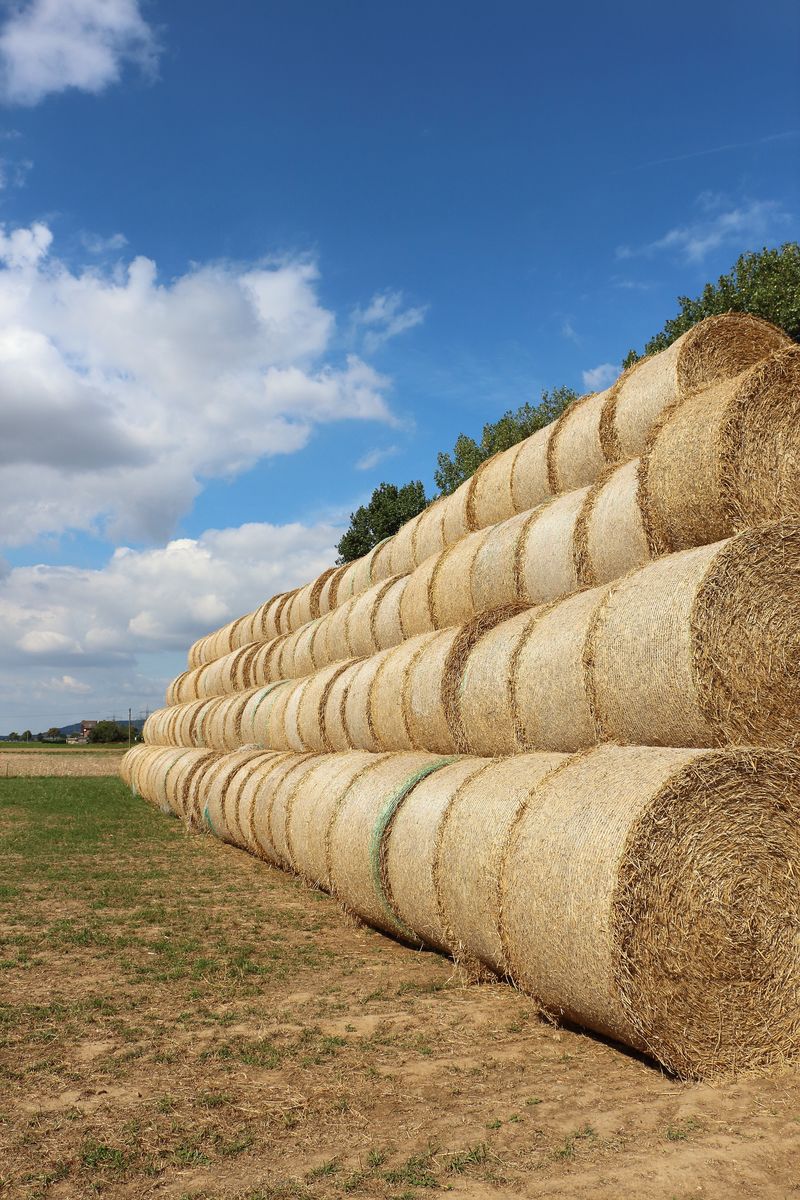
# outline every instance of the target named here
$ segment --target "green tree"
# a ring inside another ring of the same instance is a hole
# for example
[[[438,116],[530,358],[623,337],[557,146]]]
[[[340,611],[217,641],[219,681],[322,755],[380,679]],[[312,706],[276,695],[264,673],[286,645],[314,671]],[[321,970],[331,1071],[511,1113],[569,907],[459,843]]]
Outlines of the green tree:
[[[20,736],[18,732],[14,731],[9,734],[8,740],[11,741],[15,741],[15,742],[20,740]]]
[[[106,720],[101,720],[89,731],[88,741],[94,744],[127,741],[128,736],[127,727],[114,721]]]
[[[26,742],[32,740],[32,733],[29,729],[24,731],[22,735],[22,739]]]
[[[684,296],[678,298],[680,310],[677,316],[667,321],[662,331],[654,336],[645,346],[643,355],[651,355],[666,348],[685,332],[706,317],[732,311],[747,312],[766,319],[783,329],[794,341],[800,341],[800,244],[790,241],[777,249],[766,249],[742,254],[728,274],[720,276],[716,284],[708,283],[700,295],[694,299]],[[631,349],[622,364],[629,367],[641,357]]]
[[[402,525],[423,510],[428,503],[422,481],[412,481],[400,487],[383,482],[374,492],[368,504],[361,507],[350,516],[350,526],[338,544],[339,557],[336,561],[341,564],[352,561],[365,554],[379,542],[395,533]]]
[[[484,425],[480,442],[462,433],[457,437],[452,454],[441,452],[437,457],[438,466],[433,476],[441,494],[448,495],[473,474],[480,464],[489,457],[518,443],[557,418],[569,404],[577,398],[577,393],[568,387],[556,387],[551,392],[543,391],[539,403],[534,405],[527,402],[517,409],[508,411],[496,421]]]

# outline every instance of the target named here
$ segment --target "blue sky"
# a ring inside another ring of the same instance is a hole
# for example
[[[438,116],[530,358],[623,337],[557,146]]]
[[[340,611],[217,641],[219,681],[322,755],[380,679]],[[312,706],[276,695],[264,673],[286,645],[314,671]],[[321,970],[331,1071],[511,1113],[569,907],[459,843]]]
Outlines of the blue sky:
[[[677,294],[695,294],[746,250],[797,238],[800,203],[800,8],[787,0],[678,3],[665,10],[639,4],[541,6],[529,3],[360,3],[175,0],[28,0],[0,8],[0,220],[0,397],[6,453],[0,460],[2,522],[0,729],[155,706],[195,636],[326,565],[347,514],[383,479],[431,481],[437,452],[506,410],[559,383],[590,391],[674,314]]]

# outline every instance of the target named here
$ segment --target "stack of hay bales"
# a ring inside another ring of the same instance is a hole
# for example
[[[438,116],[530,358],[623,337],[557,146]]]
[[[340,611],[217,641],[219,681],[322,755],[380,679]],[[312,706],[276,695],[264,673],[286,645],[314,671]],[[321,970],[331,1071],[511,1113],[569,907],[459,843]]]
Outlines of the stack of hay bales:
[[[643,1050],[680,1075],[699,1076],[783,1059],[800,1049],[800,903],[794,881],[800,865],[800,406],[800,350],[764,321],[732,314],[703,322],[664,352],[627,371],[612,388],[574,403],[557,422],[489,461],[453,495],[438,501],[359,562],[330,571],[201,640],[122,770],[131,787],[161,808],[327,890],[362,919],[412,944],[433,947],[519,984],[550,1014],[569,1019]]]

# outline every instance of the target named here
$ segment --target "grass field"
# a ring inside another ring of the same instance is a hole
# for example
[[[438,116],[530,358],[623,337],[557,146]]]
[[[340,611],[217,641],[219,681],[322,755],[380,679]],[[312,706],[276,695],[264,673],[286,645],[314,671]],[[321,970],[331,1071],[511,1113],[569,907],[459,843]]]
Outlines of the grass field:
[[[451,963],[435,954],[417,953],[344,918],[331,899],[209,837],[189,834],[108,778],[0,779],[0,1196],[57,1198],[90,1196],[328,1200],[333,1197],[421,1197],[438,1191],[464,1197],[663,1198],[800,1196],[800,1082],[796,1073],[699,1086],[674,1082],[645,1061],[598,1038],[541,1023],[527,999],[507,986],[465,984]]]

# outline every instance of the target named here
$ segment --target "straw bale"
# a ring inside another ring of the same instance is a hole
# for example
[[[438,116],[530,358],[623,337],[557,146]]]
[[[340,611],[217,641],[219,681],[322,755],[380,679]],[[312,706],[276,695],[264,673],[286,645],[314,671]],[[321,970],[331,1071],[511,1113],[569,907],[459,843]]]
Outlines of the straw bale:
[[[334,566],[323,571],[315,580],[311,586],[311,590],[309,598],[309,603],[310,619],[316,619],[323,615],[323,610],[321,606],[321,595],[326,582],[337,571]]]
[[[642,476],[655,538],[661,551],[677,550],[720,539],[741,528],[800,512],[800,348],[790,345],[732,379],[724,380],[689,398],[669,412],[643,457]]]
[[[503,521],[516,512],[512,494],[511,484],[515,464],[522,442],[496,454],[482,465],[474,477],[474,485],[471,491],[469,501],[469,512],[473,527],[480,529]]]
[[[480,548],[492,532],[485,530],[480,530],[466,536],[445,551],[439,558],[438,564],[432,576],[429,590],[430,604],[435,629],[463,623],[474,615],[475,609],[471,588],[472,568]]]
[[[373,684],[377,674],[392,651],[387,649],[363,660],[356,671],[352,674],[351,681],[344,695],[342,710],[342,721],[348,746],[364,750],[378,751],[383,748],[376,734],[371,711],[371,699]]]
[[[265,741],[269,715],[269,698],[278,688],[287,686],[289,681],[277,681],[265,686],[259,686],[249,690],[247,701],[242,710],[241,718],[240,731],[243,743],[263,745]]]
[[[380,667],[372,681],[368,700],[370,708],[370,723],[380,747],[387,750],[415,748],[409,721],[408,697],[409,693],[408,676],[415,662],[439,636],[435,631],[410,638],[385,653]],[[350,748],[333,742],[334,748]]]
[[[461,632],[460,628],[451,628],[437,633],[427,644],[424,653],[413,657],[405,676],[403,693],[400,699],[406,715],[406,724],[412,748],[448,755],[456,751],[454,737],[448,723],[442,684],[453,647]],[[357,742],[364,748],[374,748],[363,742]],[[386,650],[385,655],[393,653]]]
[[[331,664],[319,670],[312,675],[302,690],[297,709],[297,731],[299,742],[303,748],[309,751],[322,751],[330,749],[324,738],[324,711],[330,689],[336,678],[350,666],[350,660]]]
[[[253,750],[241,750],[223,755],[217,764],[206,772],[198,788],[197,792],[202,824],[223,841],[236,843],[227,824],[226,813],[230,791],[235,785],[236,778],[241,769],[251,765],[254,759],[259,760],[263,758],[263,751]]]
[[[211,769],[222,757],[218,752],[206,751],[205,757],[199,756],[186,770],[181,773],[180,782],[180,790],[176,790],[175,800],[183,819],[189,826],[199,827],[199,813],[198,792],[207,771]]]
[[[287,700],[283,718],[282,728],[284,736],[283,740],[269,743],[277,749],[289,749],[300,752],[307,750],[300,728],[299,721],[305,695],[312,684],[313,676],[308,676],[287,690]]]
[[[608,469],[587,494],[577,520],[575,534],[575,559],[579,582],[585,585],[600,584],[620,577],[629,571],[646,564],[654,556],[649,534],[650,522],[645,523],[642,502],[639,458],[619,466]]]
[[[780,1062],[796,1054],[800,1043],[800,970],[796,950],[799,928],[796,880],[800,859],[800,761],[797,755],[750,749],[724,752],[636,747],[605,747],[573,759],[544,779],[517,824],[509,845],[501,886],[501,931],[513,977],[546,1010],[650,1053],[681,1077],[703,1077]]]
[[[306,789],[309,774],[320,761],[327,759],[328,755],[303,755],[295,769],[285,774],[278,782],[274,789],[271,803],[269,807],[269,827],[272,844],[277,864],[285,869],[291,868],[287,837],[288,823],[292,808],[298,794]]]
[[[320,613],[323,615],[335,609],[337,602],[338,585],[342,575],[346,569],[346,564],[337,567],[327,576],[320,591],[319,599]]]
[[[587,395],[569,405],[557,420],[548,447],[548,474],[551,491],[555,494],[583,487],[594,482],[608,464],[600,436],[600,423],[603,410],[611,389]]]
[[[676,399],[685,397],[720,380],[730,378],[779,349],[789,345],[785,334],[767,322],[745,313],[731,313],[705,319],[682,335],[667,349],[636,364],[636,368],[628,373],[611,399],[609,406],[619,460],[626,460],[643,453],[648,438],[663,413]]]
[[[381,597],[375,609],[372,624],[374,640],[377,647],[383,649],[399,644],[406,635],[402,624],[401,611],[403,597],[410,577],[402,576],[394,579],[387,590]]]
[[[533,516],[528,513],[521,513],[511,517],[494,526],[486,537],[479,543],[471,566],[469,594],[471,595],[474,614],[520,601],[517,565],[521,544],[526,528]]]
[[[413,542],[413,558],[415,566],[422,563],[432,555],[439,554],[445,545],[443,524],[446,508],[446,497],[440,496],[431,501],[421,514],[415,532]]]
[[[317,886],[329,890],[330,886],[327,863],[327,838],[332,816],[341,798],[360,774],[386,756],[377,756],[364,751],[353,751],[343,754],[327,754],[316,759],[311,770],[305,777],[303,789],[298,790],[286,815],[286,844],[289,861],[293,869]]]
[[[344,669],[333,677],[320,705],[322,716],[322,736],[326,749],[339,751],[352,749],[344,719],[344,709],[348,690],[357,674],[363,660],[350,660]]]
[[[426,771],[434,770],[448,761],[433,755],[416,752],[391,754],[362,772],[341,797],[331,819],[328,842],[328,872],[334,894],[348,909],[369,923],[405,939],[417,942],[415,935],[400,923],[392,911],[384,890],[381,866],[381,853],[385,830],[394,812]]]
[[[416,533],[422,514],[418,514],[403,525],[393,537],[391,545],[391,575],[409,574],[415,565],[413,547]]]
[[[452,545],[468,534],[471,530],[468,520],[467,507],[472,486],[472,478],[463,483],[452,493],[444,498],[442,528],[444,547]]]
[[[514,511],[521,512],[533,509],[551,497],[552,493],[549,480],[548,467],[548,452],[549,442],[554,430],[554,422],[521,441],[515,461],[511,481],[511,488]]]
[[[260,823],[263,809],[260,797],[268,791],[270,774],[292,767],[298,760],[296,753],[285,751],[262,751],[262,759],[253,759],[251,767],[230,799],[226,818],[235,843],[260,858],[266,857],[255,835],[255,824]]]
[[[433,576],[440,565],[442,554],[430,556],[406,578],[406,585],[403,590],[400,605],[400,623],[403,636],[413,636],[419,633],[431,631],[434,627],[430,590]],[[403,637],[399,637],[393,644],[397,644]]]
[[[253,747],[242,747],[242,753],[248,752],[249,756],[230,779],[223,794],[223,816],[227,840],[232,844],[244,850],[251,850],[247,834],[241,825],[241,801],[247,784],[259,771],[263,771],[268,764],[281,758],[281,752],[266,751]]]
[[[482,614],[463,628],[460,638],[455,643],[442,680],[442,695],[454,741],[460,752],[490,756],[515,753],[525,747],[518,741],[517,722],[511,685],[515,649],[530,625],[536,618],[536,610],[510,607]]]
[[[516,565],[519,597],[531,604],[540,604],[569,594],[579,587],[575,551],[575,532],[579,514],[588,493],[588,488],[580,488],[556,498],[538,509],[534,517],[526,523]]]
[[[800,740],[800,680],[796,668],[800,634],[800,521],[789,519],[743,532],[724,542],[668,556],[611,585],[587,639],[586,657],[598,734],[605,740],[680,746],[727,744],[790,745]]]
[[[256,770],[243,789],[237,806],[239,827],[248,846],[260,857],[276,866],[281,866],[281,859],[273,841],[272,811],[278,787],[304,768],[308,756],[291,753],[285,755],[278,754]]]
[[[186,816],[184,803],[187,790],[187,782],[192,775],[205,769],[216,757],[215,752],[204,750],[188,750],[184,749],[180,758],[165,777],[164,782],[164,796],[172,814],[176,817],[183,820]]]
[[[449,946],[446,931],[442,924],[437,899],[437,881],[435,871],[441,825],[454,797],[464,785],[486,770],[487,765],[484,759],[462,758],[453,761],[420,780],[396,810],[385,831],[381,851],[383,890],[390,908],[404,926],[412,930],[424,945],[448,952]]]
[[[474,960],[501,976],[509,974],[500,937],[500,875],[504,852],[511,829],[537,786],[546,775],[567,760],[565,755],[538,753],[516,755],[500,760],[464,760],[482,763],[482,768],[469,776],[453,794],[438,827],[433,870],[439,928],[443,930],[445,948],[459,960]]]
[[[353,655],[360,656],[372,653],[379,648],[375,642],[373,626],[374,615],[382,597],[391,586],[393,581],[391,577],[373,585],[354,600],[347,628],[348,640]]]
[[[326,642],[326,653],[329,661],[333,661],[353,657],[353,650],[350,644],[348,633],[349,618],[353,607],[352,602],[347,602],[338,607],[328,618]]]

